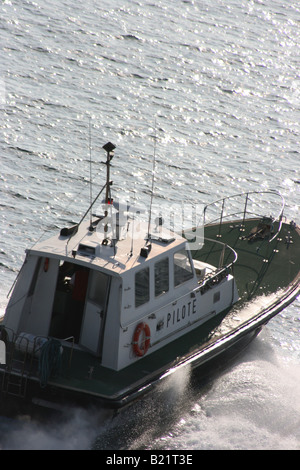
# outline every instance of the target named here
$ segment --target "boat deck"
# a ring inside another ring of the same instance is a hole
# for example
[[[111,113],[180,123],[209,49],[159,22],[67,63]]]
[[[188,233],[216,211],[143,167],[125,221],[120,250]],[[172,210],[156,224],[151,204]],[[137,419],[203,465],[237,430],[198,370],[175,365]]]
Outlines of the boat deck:
[[[294,282],[299,285],[299,270],[300,248],[299,240],[300,230],[293,222],[289,223],[274,222],[270,224],[268,220],[256,219],[251,219],[244,223],[240,221],[223,223],[221,228],[215,225],[205,227],[205,237],[221,241],[230,246],[238,253],[238,259],[234,266],[234,273],[240,297],[239,307],[244,303],[261,295],[265,296],[285,289]],[[195,254],[196,258],[200,257],[204,261],[209,257],[210,261],[217,263],[220,255],[220,251],[212,241],[205,244],[202,250]]]

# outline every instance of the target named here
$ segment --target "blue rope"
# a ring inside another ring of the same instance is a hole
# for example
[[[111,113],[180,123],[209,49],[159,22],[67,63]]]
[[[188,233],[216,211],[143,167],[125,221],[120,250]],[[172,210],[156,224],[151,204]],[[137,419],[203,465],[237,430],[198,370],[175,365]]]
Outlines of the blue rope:
[[[60,371],[61,365],[61,345],[60,341],[54,339],[50,339],[42,346],[39,361],[39,369],[40,381],[41,387],[46,387],[48,380],[51,375],[54,376]]]

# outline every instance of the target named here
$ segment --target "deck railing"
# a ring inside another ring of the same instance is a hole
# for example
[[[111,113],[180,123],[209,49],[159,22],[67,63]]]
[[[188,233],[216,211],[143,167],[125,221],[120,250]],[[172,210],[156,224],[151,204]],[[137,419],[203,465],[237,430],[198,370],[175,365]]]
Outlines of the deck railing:
[[[228,219],[234,217],[240,217],[244,221],[247,215],[255,217],[261,217],[267,215],[249,210],[249,205],[252,201],[253,204],[259,204],[259,208],[264,207],[261,203],[261,201],[256,201],[252,200],[252,195],[260,195],[267,194],[278,197],[280,200],[280,208],[276,215],[272,218],[279,221],[282,219],[285,202],[283,197],[278,191],[272,190],[266,191],[252,191],[248,192],[240,193],[222,198],[214,201],[206,205],[203,210],[203,221],[204,225],[208,223],[216,223],[219,219],[220,225],[224,219]],[[240,206],[242,203],[242,208],[239,207],[236,211],[228,213],[224,213],[228,206],[227,201],[240,198],[241,199]],[[207,221],[207,213],[208,209],[213,207],[217,207],[218,205],[221,206],[220,211],[218,216],[211,220]]]

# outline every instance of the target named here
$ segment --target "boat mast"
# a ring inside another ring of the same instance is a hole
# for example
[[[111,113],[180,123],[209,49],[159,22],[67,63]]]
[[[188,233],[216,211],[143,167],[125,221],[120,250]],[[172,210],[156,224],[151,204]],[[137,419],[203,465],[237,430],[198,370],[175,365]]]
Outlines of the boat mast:
[[[107,153],[107,159],[105,163],[106,165],[106,188],[105,203],[106,205],[104,217],[105,215],[105,219],[108,215],[107,205],[111,203],[112,202],[110,196],[110,186],[112,183],[110,180],[110,168],[111,164],[110,163],[114,155],[114,150],[116,146],[110,142],[109,142],[102,147]],[[107,223],[104,227],[104,238],[102,244],[107,244],[107,234],[108,228]]]

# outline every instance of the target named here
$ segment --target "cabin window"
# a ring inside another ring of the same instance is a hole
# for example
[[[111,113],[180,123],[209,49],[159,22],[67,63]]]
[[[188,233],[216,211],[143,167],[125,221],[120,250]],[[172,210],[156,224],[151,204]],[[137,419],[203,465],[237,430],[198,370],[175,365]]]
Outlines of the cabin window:
[[[191,264],[190,259],[186,250],[180,250],[174,254],[174,283],[175,287],[185,282],[193,277],[193,273]]]
[[[145,268],[136,273],[135,278],[135,306],[138,307],[149,301],[149,268]]]
[[[158,296],[169,291],[169,260],[170,259],[166,258],[156,263],[154,268],[155,274],[155,296]]]

